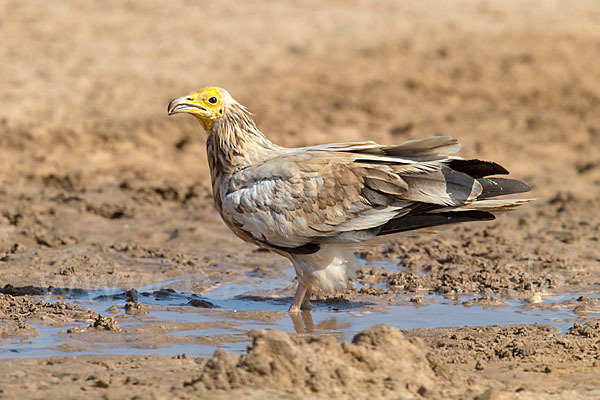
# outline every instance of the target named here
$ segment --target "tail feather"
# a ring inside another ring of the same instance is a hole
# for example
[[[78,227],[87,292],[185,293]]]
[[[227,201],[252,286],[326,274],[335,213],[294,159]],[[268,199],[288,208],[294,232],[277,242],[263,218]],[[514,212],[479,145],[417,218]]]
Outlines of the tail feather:
[[[454,211],[482,211],[490,213],[501,213],[513,210],[522,205],[535,200],[536,199],[495,199],[491,200],[487,199],[481,199],[470,204],[451,209]],[[435,211],[449,211],[449,209],[443,209]]]
[[[508,171],[497,163],[472,159],[473,160],[453,159],[447,163],[448,169],[442,169],[442,177],[438,180],[445,185],[436,187],[437,193],[420,182],[434,179],[436,175],[432,173],[423,176],[419,175],[403,177],[416,192],[421,194],[421,198],[410,198],[417,203],[407,212],[391,220],[379,227],[378,236],[465,222],[494,220],[495,214],[510,211],[534,199],[495,199],[496,197],[531,191],[529,186],[518,180],[494,177],[488,178],[489,175],[508,174]],[[455,181],[460,182],[468,189],[469,185],[477,185],[481,191],[473,199],[473,189],[468,197],[463,195],[457,188]],[[457,200],[454,205],[447,201],[445,205],[441,205],[426,200],[434,194],[438,200],[443,198],[443,192]],[[464,178],[461,182],[458,177]]]
[[[493,197],[508,195],[512,194],[530,192],[530,187],[524,183],[518,180],[503,178],[480,178],[476,180],[482,185],[483,189],[482,193],[478,197],[478,199],[485,199]]]

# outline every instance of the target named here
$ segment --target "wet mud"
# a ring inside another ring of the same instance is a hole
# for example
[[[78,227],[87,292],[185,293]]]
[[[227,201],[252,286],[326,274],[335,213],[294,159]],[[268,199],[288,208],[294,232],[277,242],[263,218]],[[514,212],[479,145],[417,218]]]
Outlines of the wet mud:
[[[21,2],[9,0],[0,5],[1,50],[0,137],[0,398],[17,398],[283,398],[598,398],[600,352],[600,59],[598,55],[598,7],[591,1],[531,4],[524,1],[391,2],[265,3],[260,1],[207,3],[115,2],[103,7],[87,2]],[[313,311],[292,317],[285,312],[294,292],[293,274],[287,261],[242,242],[227,230],[213,209],[202,129],[190,118],[166,117],[167,101],[204,85],[224,86],[254,113],[259,127],[275,142],[289,147],[359,139],[391,143],[441,134],[454,136],[464,144],[461,156],[495,160],[531,186],[536,201],[493,221],[445,228],[436,233],[402,236],[360,255],[365,263],[352,289],[336,297],[313,295]]]

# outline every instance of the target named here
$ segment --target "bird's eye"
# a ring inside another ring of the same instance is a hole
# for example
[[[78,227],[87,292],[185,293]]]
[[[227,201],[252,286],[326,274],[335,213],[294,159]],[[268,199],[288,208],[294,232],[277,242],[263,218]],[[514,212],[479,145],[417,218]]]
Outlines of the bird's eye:
[[[213,96],[208,99],[208,101],[209,103],[214,105],[214,103],[215,105],[218,101],[217,97]]]

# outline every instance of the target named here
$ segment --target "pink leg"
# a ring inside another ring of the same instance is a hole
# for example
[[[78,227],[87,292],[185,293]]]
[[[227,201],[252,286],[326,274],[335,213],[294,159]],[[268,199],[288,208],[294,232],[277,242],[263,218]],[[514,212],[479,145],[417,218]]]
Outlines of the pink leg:
[[[301,312],[300,311],[301,307],[302,307],[305,296],[307,292],[307,288],[303,285],[299,283],[294,297],[291,305],[288,312],[293,313]]]
[[[301,310],[310,310],[311,308],[310,300],[311,294],[311,289],[307,289],[302,303],[300,307]]]

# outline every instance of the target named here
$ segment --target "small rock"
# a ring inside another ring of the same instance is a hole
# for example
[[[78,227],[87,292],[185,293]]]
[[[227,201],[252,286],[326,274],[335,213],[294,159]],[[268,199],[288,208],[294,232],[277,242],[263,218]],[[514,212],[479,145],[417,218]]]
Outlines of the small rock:
[[[600,322],[593,325],[587,324],[582,324],[575,322],[573,326],[568,330],[567,335],[581,336],[588,338],[595,338],[600,337]]]
[[[132,288],[125,292],[125,294],[130,302],[137,302],[139,297],[139,294],[137,290]]]
[[[109,387],[109,383],[101,379],[99,379],[95,382],[95,386],[99,388],[107,388]]]
[[[106,311],[112,314],[116,314],[119,313],[119,308],[115,305],[112,306]]]
[[[125,305],[125,311],[127,314],[134,315],[132,314],[141,315],[148,314],[148,312],[145,306],[140,302],[128,301]]]
[[[590,303],[591,301],[591,299],[587,296],[581,296],[576,299],[577,302]]]
[[[120,325],[114,319],[114,317],[106,317],[99,314],[93,321],[88,328],[93,328],[101,330],[117,331],[121,331]]]
[[[543,301],[540,293],[534,293],[527,301],[527,302],[535,304],[536,303],[540,303]]]
[[[66,330],[66,333],[70,334],[73,333],[81,333],[86,332],[87,329],[83,327],[79,326],[74,326],[76,327],[72,327]]]
[[[193,307],[206,308],[213,308],[215,307],[214,304],[208,301],[199,299],[192,299],[186,304],[193,306]]]

